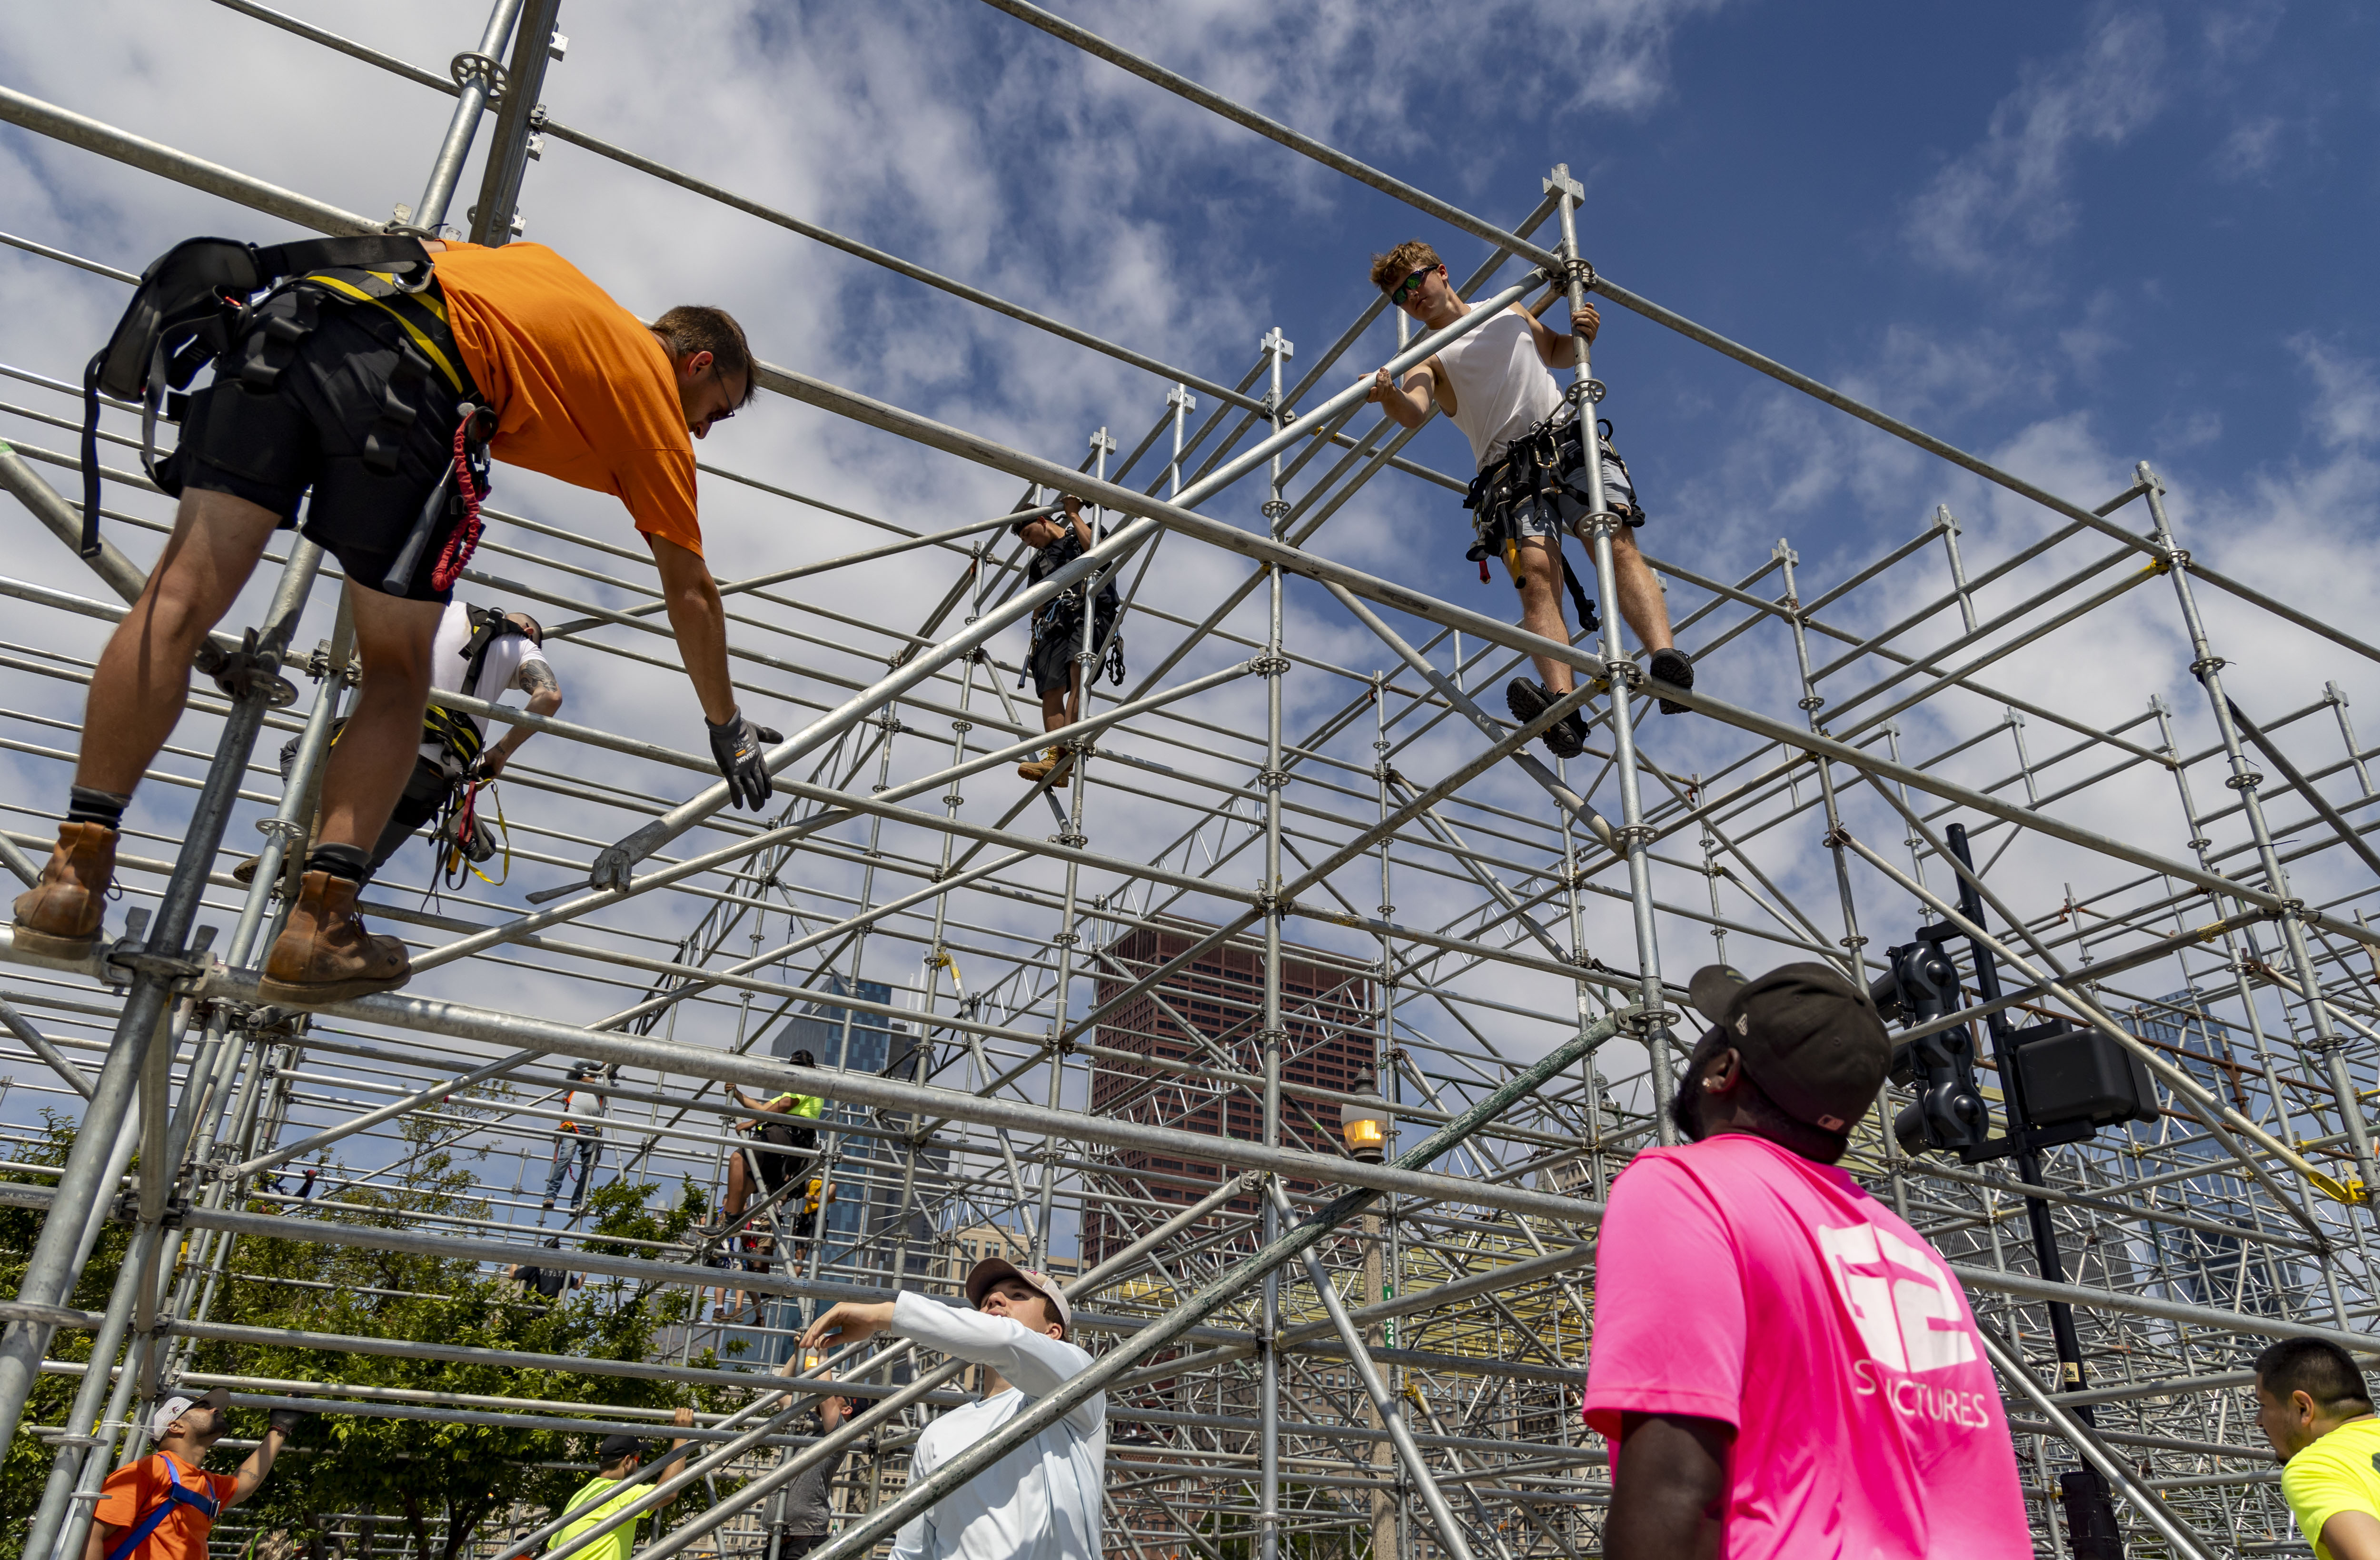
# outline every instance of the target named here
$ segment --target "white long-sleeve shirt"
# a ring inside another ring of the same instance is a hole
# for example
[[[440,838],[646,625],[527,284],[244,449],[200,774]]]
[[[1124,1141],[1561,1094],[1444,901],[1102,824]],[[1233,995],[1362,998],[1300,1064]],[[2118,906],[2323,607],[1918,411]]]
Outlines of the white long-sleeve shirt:
[[[1100,1560],[1102,1470],[1107,1441],[1104,1395],[1096,1395],[900,1529],[890,1560]],[[936,1418],[916,1443],[909,1479],[912,1488],[1090,1364],[1088,1353],[1070,1342],[1034,1333],[1014,1320],[947,1307],[905,1292],[897,1295],[891,1331],[952,1356],[990,1367],[1010,1383],[1009,1389]]]

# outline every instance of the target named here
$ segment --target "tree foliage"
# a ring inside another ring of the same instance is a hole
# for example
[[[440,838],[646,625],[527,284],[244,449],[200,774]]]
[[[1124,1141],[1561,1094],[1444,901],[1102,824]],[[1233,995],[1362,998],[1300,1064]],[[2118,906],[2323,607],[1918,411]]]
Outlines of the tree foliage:
[[[662,1329],[685,1318],[693,1292],[596,1278],[550,1302],[477,1262],[299,1239],[242,1237],[234,1247],[211,1320],[251,1327],[361,1338],[405,1340],[589,1360],[645,1360]],[[455,1560],[493,1518],[554,1508],[590,1476],[595,1438],[529,1428],[376,1416],[354,1396],[323,1396],[326,1411],[301,1429],[260,1493],[231,1519],[265,1531],[322,1532],[335,1513],[369,1513],[399,1519],[424,1560]],[[259,1379],[234,1391],[312,1397],[319,1383],[428,1394],[466,1411],[521,1412],[457,1398],[516,1398],[602,1405],[607,1409],[722,1408],[722,1391],[577,1371],[419,1359],[350,1350],[208,1341],[197,1347],[188,1372]],[[258,1201],[249,1211],[338,1227],[419,1228],[424,1215],[489,1217],[475,1177],[446,1145],[437,1124],[408,1118],[408,1152],[378,1176],[325,1176],[322,1200],[300,1212]],[[702,1218],[703,1192],[688,1182],[667,1207],[651,1208],[657,1184],[612,1182],[589,1195],[590,1249],[651,1257],[650,1249],[625,1242],[670,1240]],[[39,1464],[12,1448],[4,1487],[13,1511],[39,1497],[49,1449],[31,1444]],[[96,1258],[74,1304],[95,1310],[105,1303],[106,1278]],[[56,1423],[74,1383],[45,1377],[42,1391],[57,1404],[40,1422]],[[30,1249],[17,1211],[0,1211],[0,1225],[16,1250]],[[263,1410],[236,1413],[234,1435],[261,1435]],[[224,1451],[212,1460],[228,1469],[238,1458]],[[112,1225],[108,1235],[120,1253],[126,1235]]]

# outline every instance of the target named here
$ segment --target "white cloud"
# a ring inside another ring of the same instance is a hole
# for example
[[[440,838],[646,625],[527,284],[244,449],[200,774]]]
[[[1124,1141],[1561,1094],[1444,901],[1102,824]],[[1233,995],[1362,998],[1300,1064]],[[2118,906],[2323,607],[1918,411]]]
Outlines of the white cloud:
[[[2380,383],[2370,361],[2348,358],[2310,333],[2301,333],[2288,342],[2314,384],[2315,399],[2309,415],[2314,430],[2324,445],[2335,448],[2356,448],[2380,440]]]
[[[1952,160],[1910,204],[1903,227],[1905,241],[1919,259],[1957,274],[1979,275],[2020,260],[2022,252],[2052,242],[2071,229],[2079,216],[2070,184],[2072,158],[2084,145],[2118,145],[2153,120],[2165,104],[2160,77],[2166,51],[2163,21],[2152,11],[2097,10],[2080,46],[2055,60],[2023,69],[2019,87],[1995,107],[1983,140]]]
[[[2285,126],[2279,116],[2263,115],[2248,117],[2235,125],[2213,154],[2209,164],[2217,177],[2232,182],[2258,177],[2272,167],[2279,156]]]

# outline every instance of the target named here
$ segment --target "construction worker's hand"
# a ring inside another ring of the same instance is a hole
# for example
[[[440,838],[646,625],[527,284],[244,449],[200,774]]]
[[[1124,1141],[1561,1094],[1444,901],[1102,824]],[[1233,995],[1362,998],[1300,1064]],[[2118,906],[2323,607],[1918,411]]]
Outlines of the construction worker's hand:
[[[892,1325],[895,1308],[893,1302],[839,1302],[806,1329],[800,1344],[805,1350],[835,1350],[872,1336]]]
[[[692,1408],[686,1406],[679,1406],[674,1409],[673,1421],[674,1426],[681,1429],[692,1427],[694,1420]]]
[[[766,749],[783,740],[778,732],[756,725],[737,711],[725,723],[712,724],[706,720],[712,755],[730,788],[732,799],[736,806],[759,811],[772,795],[773,784],[764,762]]]
[[[1572,313],[1572,335],[1584,337],[1589,344],[1594,341],[1599,330],[1599,314],[1590,300],[1583,303],[1579,309]]]
[[[491,748],[484,750],[477,762],[474,772],[477,777],[483,780],[492,780],[500,776],[507,762],[507,755],[499,748]]]
[[[1079,519],[1081,512],[1081,501],[1076,495],[1070,494],[1062,494],[1059,500],[1069,519]]]
[[[1367,404],[1379,404],[1396,389],[1393,378],[1388,369],[1384,366],[1375,371],[1372,380],[1370,391],[1367,396]]]
[[[272,1410],[269,1416],[269,1432],[281,1434],[285,1439],[293,1436],[305,1420],[312,1417],[312,1411],[285,1406]]]

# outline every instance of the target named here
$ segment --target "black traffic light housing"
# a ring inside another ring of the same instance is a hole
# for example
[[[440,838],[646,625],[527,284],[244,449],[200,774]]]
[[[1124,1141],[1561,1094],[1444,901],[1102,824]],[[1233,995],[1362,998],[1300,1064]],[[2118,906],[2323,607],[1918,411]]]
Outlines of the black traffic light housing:
[[[2154,1116],[2154,1086],[2146,1065],[2135,1054],[2096,1030],[2053,1021],[2013,1031],[2010,1036],[2026,1121],[2034,1147],[2044,1147],[2088,1140],[2099,1127]]]
[[[1907,1152],[1956,1152],[1963,1163],[1975,1164],[2090,1139],[2100,1127],[2156,1115],[2153,1083],[2145,1064],[2127,1048],[2096,1030],[2056,1020],[2016,1030],[2003,1009],[1985,1017],[2004,1103],[2005,1133],[1990,1136],[1990,1114],[1976,1081],[1976,1038],[1973,1025],[1960,1025],[1900,1043],[1894,1053],[1891,1078],[1917,1096],[1895,1119],[1896,1137]],[[1913,942],[1887,949],[1887,971],[1871,981],[1870,994],[1884,1020],[1915,1028],[1963,1006],[1960,971],[1943,944],[1965,935],[1949,923],[1917,927]],[[1976,996],[1988,1005],[2001,996],[1997,968],[1989,950],[1970,941]],[[1961,878],[1958,890],[1960,914],[1982,925],[1985,909],[1973,885]],[[1971,861],[1964,826],[1952,823],[1947,844],[1963,866]]]
[[[1956,1152],[1969,1164],[1986,1157],[1991,1118],[1976,1080],[1973,1030],[1962,1025],[1917,1038],[1895,1048],[1891,1074],[1894,1082],[1916,1090],[1916,1100],[1895,1117],[1895,1134],[1904,1151],[1913,1155],[1928,1151]],[[1884,1019],[1913,1026],[1940,1017],[1959,1006],[1959,970],[1940,946],[1943,939],[1955,933],[1947,926],[1920,927],[1914,942],[1887,949],[1888,970],[1871,983],[1870,993]]]

